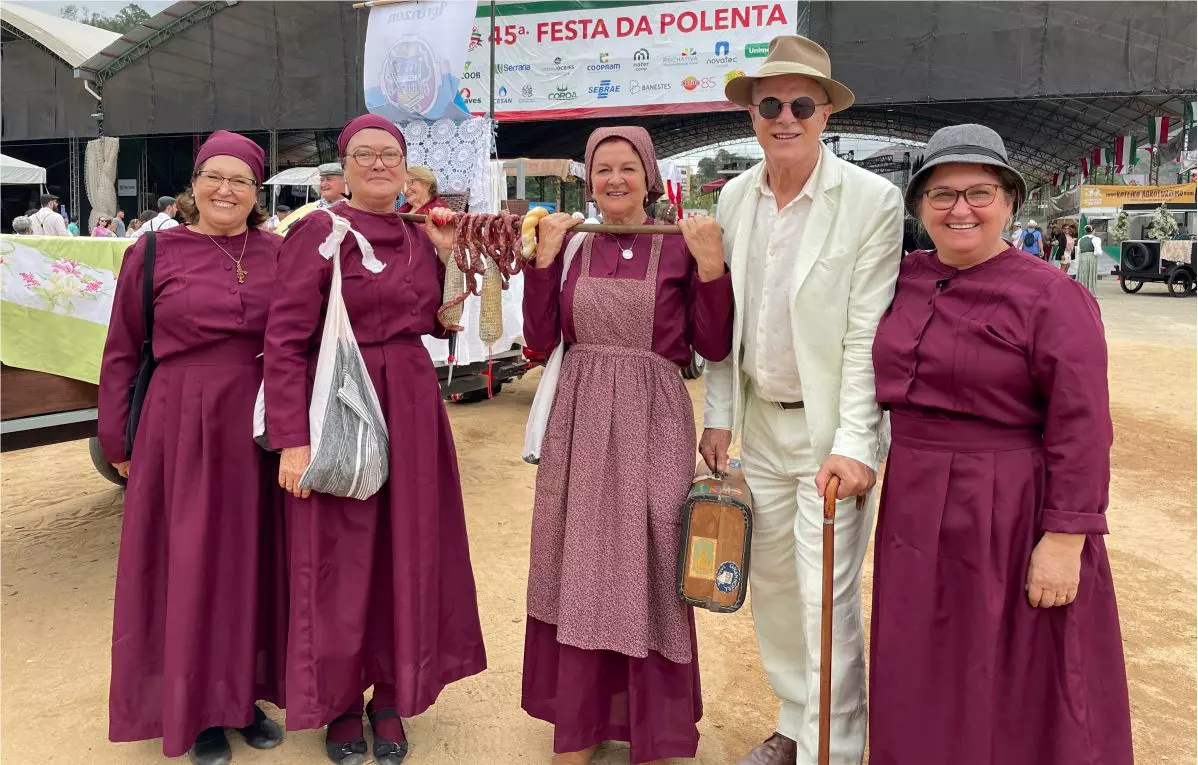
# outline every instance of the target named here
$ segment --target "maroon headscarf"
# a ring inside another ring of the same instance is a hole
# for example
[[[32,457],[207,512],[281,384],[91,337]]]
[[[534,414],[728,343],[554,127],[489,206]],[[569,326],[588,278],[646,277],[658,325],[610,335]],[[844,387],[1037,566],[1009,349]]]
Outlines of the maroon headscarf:
[[[205,161],[215,156],[229,156],[239,159],[249,166],[257,182],[261,184],[264,179],[264,151],[260,146],[250,139],[242,135],[224,130],[218,130],[210,135],[208,139],[202,144],[196,157],[194,171],[198,171]]]
[[[630,143],[642,162],[646,176],[647,199],[646,206],[652,205],[663,195],[664,189],[655,153],[649,133],[644,128],[637,126],[615,126],[599,128],[592,132],[587,141],[585,156],[587,199],[593,201],[591,182],[591,172],[594,153],[600,144],[611,139],[621,139]]]
[[[347,147],[353,136],[362,130],[371,128],[383,130],[394,136],[400,145],[406,160],[407,150],[406,141],[398,126],[383,117],[373,114],[367,114],[354,118],[348,122],[338,137],[338,150],[339,156],[346,156]]]

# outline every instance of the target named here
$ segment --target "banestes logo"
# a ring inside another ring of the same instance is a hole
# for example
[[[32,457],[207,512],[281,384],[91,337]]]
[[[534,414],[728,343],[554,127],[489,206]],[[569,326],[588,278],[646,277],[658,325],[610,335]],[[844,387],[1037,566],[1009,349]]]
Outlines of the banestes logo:
[[[634,96],[643,92],[648,93],[668,92],[672,90],[672,86],[669,82],[647,83],[641,83],[636,80],[631,80],[629,84],[629,94]]]
[[[607,99],[612,93],[619,94],[621,85],[613,85],[610,80],[605,79],[600,81],[599,86],[592,86],[588,88],[588,94],[596,95],[599,100]]]
[[[765,42],[757,42],[755,43],[750,43],[745,46],[744,54],[746,58],[762,58],[768,56],[769,43]]]

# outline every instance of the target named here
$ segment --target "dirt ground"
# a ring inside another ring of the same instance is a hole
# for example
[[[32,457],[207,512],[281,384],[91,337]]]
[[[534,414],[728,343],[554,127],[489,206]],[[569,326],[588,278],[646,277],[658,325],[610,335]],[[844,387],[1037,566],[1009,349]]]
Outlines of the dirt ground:
[[[1186,765],[1195,762],[1195,299],[1173,299],[1153,284],[1135,296],[1122,295],[1111,281],[1100,284],[1111,355],[1110,385],[1116,432],[1108,541],[1122,618],[1139,763]],[[123,494],[93,472],[84,441],[5,454],[0,462],[0,581],[2,585],[2,679],[0,759],[6,762],[134,764],[161,761],[160,742],[114,745],[106,740],[112,594]],[[450,408],[459,451],[474,563],[490,667],[484,674],[450,686],[430,712],[407,722],[412,765],[544,763],[552,750],[550,727],[523,714],[519,706],[527,552],[535,471],[518,457],[527,413],[539,374],[532,374],[491,402]],[[758,662],[750,607],[730,615],[697,614],[705,708],[698,764],[729,765],[773,730],[777,705]],[[232,736],[237,763],[325,763],[320,731],[294,733],[274,752],[255,752]],[[626,748],[606,746],[595,760],[602,765],[627,762]],[[691,388],[699,410],[701,383]]]

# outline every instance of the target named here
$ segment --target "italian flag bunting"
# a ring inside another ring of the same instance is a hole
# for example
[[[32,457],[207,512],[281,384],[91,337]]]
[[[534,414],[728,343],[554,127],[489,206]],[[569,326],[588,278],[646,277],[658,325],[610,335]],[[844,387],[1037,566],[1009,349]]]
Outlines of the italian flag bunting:
[[[1092,148],[1090,155],[1090,167],[1096,169],[1104,165],[1104,150],[1100,148]]]
[[[1167,143],[1172,119],[1171,115],[1166,114],[1160,116],[1152,117],[1148,117],[1148,144],[1151,146],[1158,146]]]
[[[1138,138],[1134,136],[1116,136],[1114,156],[1114,164],[1118,172],[1124,172],[1131,169],[1137,159],[1136,154],[1137,150]]]
[[[1184,101],[1184,115],[1183,122],[1186,127],[1194,126],[1195,122],[1196,106],[1198,103],[1190,101]]]
[[[1080,159],[1081,169],[1081,176],[1084,181],[1089,178],[1090,169],[1089,158],[1084,156]]]
[[[1061,173],[1058,171],[1052,174],[1052,186],[1054,190],[1058,190],[1060,186],[1060,181]]]

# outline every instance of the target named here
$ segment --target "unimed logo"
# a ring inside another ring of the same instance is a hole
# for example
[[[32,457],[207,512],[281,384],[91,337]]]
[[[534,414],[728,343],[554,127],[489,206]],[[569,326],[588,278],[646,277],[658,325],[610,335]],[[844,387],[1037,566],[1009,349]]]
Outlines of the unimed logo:
[[[769,43],[763,42],[746,44],[745,49],[745,58],[759,58],[768,56]]]

